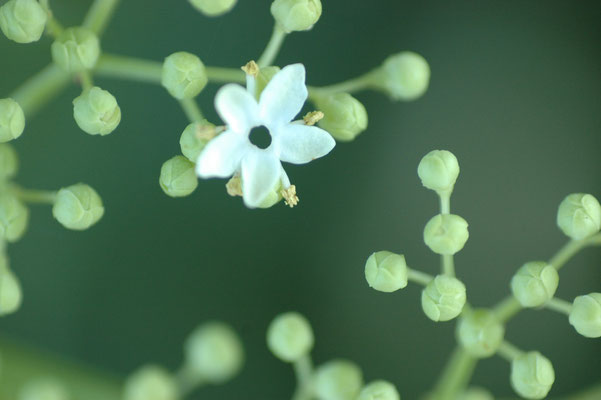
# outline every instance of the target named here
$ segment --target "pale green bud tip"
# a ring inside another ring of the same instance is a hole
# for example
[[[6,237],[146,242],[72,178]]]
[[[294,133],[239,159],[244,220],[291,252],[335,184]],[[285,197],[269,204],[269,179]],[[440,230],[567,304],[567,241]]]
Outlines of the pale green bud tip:
[[[12,146],[8,144],[0,144],[0,180],[5,180],[13,177],[16,175],[18,168],[18,157],[16,152]]]
[[[101,198],[95,190],[89,186],[80,183],[59,190],[52,210],[54,216],[64,227],[74,230],[84,230],[90,227],[100,220],[104,213],[104,209]]]
[[[0,9],[0,28],[7,38],[19,43],[28,43],[38,41],[43,33],[47,19],[47,15],[37,0],[8,0]]]
[[[601,206],[596,198],[590,194],[576,193],[567,196],[561,203],[558,210],[557,219],[557,224],[564,234],[571,238],[576,240],[583,239],[596,233],[601,229]]]
[[[361,389],[363,384],[363,379],[361,370],[355,363],[345,360],[333,360],[324,364],[317,369],[315,379],[315,391],[316,395],[319,400],[355,400]]]
[[[236,4],[237,0],[189,0],[193,7],[205,15],[211,17],[215,17],[226,13],[232,9]]]
[[[66,28],[51,45],[51,50],[53,61],[63,69],[68,72],[79,72],[91,69],[95,66],[100,54],[100,46],[98,37],[91,31],[82,27]]]
[[[25,126],[25,118],[24,113],[20,105],[14,100],[10,98],[0,99],[0,143],[7,142],[17,138],[22,134]]]
[[[381,89],[387,92],[392,99],[409,101],[417,99],[424,94],[428,87],[430,78],[430,68],[426,60],[420,55],[413,52],[406,51],[388,57],[384,62],[381,68],[377,70],[374,76],[374,84]]]
[[[171,374],[162,367],[153,365],[147,365],[134,372],[126,381],[124,389],[124,400],[178,400],[179,398],[177,386],[175,381]]]
[[[477,309],[462,317],[458,323],[456,332],[459,343],[466,349],[468,353],[475,357],[482,358],[491,356],[496,353],[503,340],[505,331],[504,326],[496,317],[492,311],[485,309]]]
[[[314,336],[310,324],[305,317],[298,313],[294,312],[287,312],[276,317],[271,323],[267,332],[267,345],[274,355],[280,359],[287,362],[294,362],[306,355],[312,350],[314,342]]]
[[[195,171],[195,164],[191,162],[186,158],[182,156],[175,156],[163,164],[161,168],[159,182],[164,193],[172,197],[182,197],[190,195],[198,186],[198,180]]]
[[[460,170],[457,158],[451,152],[444,150],[433,150],[423,157],[418,166],[418,175],[424,187],[439,192],[447,193],[452,192],[455,183],[458,177]]]
[[[368,117],[367,112],[362,103],[347,93],[336,93],[320,99],[316,103],[318,109],[324,113],[324,117],[319,122],[319,126],[330,133],[336,139],[342,141],[350,141],[366,129],[368,124]]]
[[[190,161],[195,163],[203,149],[214,134],[214,125],[205,120],[201,122],[192,123],[187,126],[182,133],[179,141],[182,154]]]
[[[523,307],[537,307],[542,305],[553,297],[558,286],[559,280],[559,276],[555,268],[545,262],[539,261],[525,263],[513,277],[511,281],[511,289],[514,296]]]
[[[393,292],[399,289],[406,287],[408,282],[408,270],[404,256],[385,251],[379,251],[371,255],[368,259],[365,265],[365,277],[370,287],[382,292]]]
[[[479,387],[470,387],[464,392],[457,396],[456,400],[494,400],[493,396],[490,392],[483,388]]]
[[[276,21],[282,28],[286,32],[309,30],[320,18],[322,11],[322,5],[320,0],[274,0],[271,6],[271,13]]]
[[[107,91],[97,87],[93,87],[85,91],[73,101],[74,109],[74,118],[79,127],[85,132],[92,135],[105,135],[109,134],[115,130],[121,121],[121,111],[114,96]]]
[[[569,316],[569,322],[576,330],[580,334],[586,337],[593,338],[601,337],[601,293],[589,293],[591,294],[576,297],[573,303],[572,309]]]
[[[19,308],[22,302],[22,295],[21,286],[18,279],[10,269],[6,266],[0,266],[0,316],[4,316],[16,312]]]
[[[450,214],[439,214],[429,220],[425,227],[423,236],[425,244],[434,252],[443,255],[453,255],[462,249],[467,241],[469,236],[468,228],[468,224],[461,216]]]
[[[205,67],[201,60],[196,56],[190,53],[184,52],[177,52],[167,57],[164,62],[162,72],[162,84],[172,96],[178,99],[188,99],[197,96],[207,84],[208,78]]]
[[[383,380],[379,380],[370,383],[363,388],[356,400],[400,400],[400,396],[396,388],[392,383]]]
[[[222,383],[230,379],[239,372],[242,366],[244,357],[242,345],[239,338],[232,328],[223,323],[217,322],[210,322],[202,325],[195,330],[187,339],[185,345],[185,352],[187,367],[197,375],[199,379],[203,380],[210,383]]]
[[[67,400],[71,399],[67,390],[61,383],[56,380],[48,378],[35,380],[26,384],[20,392],[19,395],[18,400]]]
[[[427,317],[436,322],[441,321],[448,321],[458,316],[461,312],[466,302],[466,288],[464,284],[456,278],[445,275],[438,275],[430,282],[422,292],[421,301],[423,310]]]
[[[550,390],[555,378],[554,370],[552,364],[548,359],[538,352],[532,351],[514,359],[511,365],[511,384],[515,391],[521,396],[528,399],[543,399]]]
[[[5,240],[9,242],[17,242],[24,234],[27,227],[29,216],[29,212],[27,208],[19,199],[12,195],[5,193],[0,195],[0,241]]]

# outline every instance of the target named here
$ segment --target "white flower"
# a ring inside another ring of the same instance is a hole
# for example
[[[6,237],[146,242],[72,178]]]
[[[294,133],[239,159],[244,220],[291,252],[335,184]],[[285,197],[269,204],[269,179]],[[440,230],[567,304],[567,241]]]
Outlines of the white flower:
[[[325,131],[317,127],[291,121],[301,110],[308,94],[305,84],[305,70],[303,64],[293,64],[284,68],[275,75],[262,92],[258,102],[250,91],[237,84],[228,84],[219,90],[215,98],[215,108],[227,126],[224,132],[209,142],[199,156],[196,166],[196,173],[202,178],[226,178],[238,173],[241,177],[244,203],[249,207],[258,207],[280,182],[285,190],[291,185],[280,161],[296,164],[303,164],[328,154],[335,145],[334,139]],[[250,141],[251,130],[263,126],[268,129],[272,141],[267,148],[261,149]],[[250,78],[248,87],[252,92],[254,85],[254,78]]]

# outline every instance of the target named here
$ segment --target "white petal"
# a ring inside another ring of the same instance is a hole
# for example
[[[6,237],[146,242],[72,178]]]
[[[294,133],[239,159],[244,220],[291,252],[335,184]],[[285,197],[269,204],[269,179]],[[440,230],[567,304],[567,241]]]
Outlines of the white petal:
[[[243,135],[232,131],[226,131],[211,140],[202,151],[199,156],[196,165],[196,172],[199,177],[206,178],[216,177],[225,178],[233,175],[236,170],[240,167],[241,161],[251,145],[247,138]]]
[[[258,105],[255,99],[246,89],[239,85],[235,84],[228,84],[221,88],[217,93],[215,99],[215,106],[216,110],[222,119],[228,126],[232,130],[238,133],[248,134],[251,128],[258,125]]]
[[[329,133],[322,129],[314,126],[308,126],[300,124],[288,124],[279,128],[275,137],[280,154],[280,159],[283,161],[298,164],[304,164],[329,153],[335,147],[335,141]]]
[[[262,120],[267,125],[275,126],[290,122],[301,110],[307,98],[308,94],[305,84],[305,67],[301,64],[294,64],[285,67],[274,76],[262,92],[259,100],[260,116]]]
[[[277,157],[271,152],[258,149],[251,149],[246,155],[242,161],[241,171],[242,179],[242,191],[245,204],[249,207],[257,207],[262,203],[278,182],[280,177],[281,164]]]

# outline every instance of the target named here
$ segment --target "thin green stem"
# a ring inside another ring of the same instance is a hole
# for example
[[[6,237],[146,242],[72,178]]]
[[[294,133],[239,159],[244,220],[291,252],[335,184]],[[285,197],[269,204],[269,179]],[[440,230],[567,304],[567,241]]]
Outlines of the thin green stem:
[[[601,384],[597,384],[581,392],[576,393],[563,398],[563,400],[596,400],[601,399]]]
[[[83,26],[95,32],[99,36],[101,36],[109,22],[115,10],[119,3],[119,0],[94,0],[94,3],[93,3],[84,19]]]
[[[523,355],[523,351],[518,348],[507,341],[503,341],[500,346],[498,350],[499,355],[506,360],[511,363],[515,359]]]
[[[450,359],[444,369],[432,393],[431,400],[455,400],[458,394],[464,391],[470,380],[478,360],[470,355],[461,347],[457,345]]]
[[[552,258],[549,262],[554,268],[558,270],[570,259],[583,248],[588,246],[601,244],[601,233],[598,233],[585,239],[577,240],[573,240],[569,242],[560,249]]]
[[[243,84],[246,83],[246,78],[244,72],[240,69],[234,68],[212,67],[206,67],[206,71],[208,76],[209,81],[215,83],[225,83],[234,82]]]
[[[297,381],[297,387],[292,399],[295,400],[311,400],[313,396],[312,391],[313,370],[312,361],[310,355],[305,355],[298,360],[294,362],[293,366],[295,373]]]
[[[517,300],[513,295],[509,295],[495,306],[493,309],[493,311],[500,322],[505,323],[519,312],[522,308],[521,304]]]
[[[42,70],[27,80],[9,96],[19,103],[25,113],[28,117],[32,115],[39,109],[59,93],[70,82],[71,76],[54,64],[50,64]]]
[[[183,109],[186,115],[190,122],[200,122],[204,120],[204,117],[198,105],[194,99],[185,99],[181,100],[178,100]]]
[[[426,273],[416,270],[408,268],[408,280],[421,285],[423,286],[427,286],[434,278],[434,277]]]
[[[78,77],[80,82],[83,90],[88,90],[92,88],[93,86],[93,80],[91,75],[89,71],[84,71],[80,73],[79,72]]]
[[[573,306],[571,302],[561,299],[557,298],[551,298],[544,306],[548,309],[559,313],[564,314],[569,316],[572,310]]]
[[[47,17],[46,27],[49,34],[55,38],[56,38],[62,33],[63,29],[62,25],[59,22],[55,17],[49,5],[48,0],[40,0],[40,4],[46,13],[48,18]]]
[[[187,365],[183,365],[174,375],[176,385],[179,395],[182,399],[186,397],[193,391],[200,387],[204,383],[197,373],[191,369]]]
[[[261,67],[265,67],[271,65],[274,61],[280,49],[287,34],[278,23],[275,23],[272,35],[267,45],[262,54],[258,59],[257,64]]]
[[[454,260],[453,255],[442,255],[441,258],[442,273],[446,275],[454,277],[455,273]],[[440,213],[443,215],[450,214],[450,198],[451,192],[447,193],[437,193],[439,197],[440,203]]]
[[[316,100],[317,98],[341,92],[351,93],[363,90],[372,87],[372,82],[373,72],[369,72],[365,74],[355,78],[350,79],[346,81],[322,87],[308,87],[309,93],[310,100]]]
[[[9,188],[20,200],[27,203],[42,204],[52,204],[56,201],[57,191],[47,191],[39,190],[25,189],[15,185],[14,185]]]

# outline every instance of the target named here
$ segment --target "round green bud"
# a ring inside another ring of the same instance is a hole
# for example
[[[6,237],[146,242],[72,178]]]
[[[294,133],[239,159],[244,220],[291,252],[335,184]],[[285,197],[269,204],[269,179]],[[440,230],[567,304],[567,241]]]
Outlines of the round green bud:
[[[244,356],[241,342],[234,330],[226,324],[218,322],[210,322],[202,325],[195,330],[187,339],[185,345],[185,354],[187,367],[202,380],[211,383],[222,383],[230,379],[238,373],[242,366]]]
[[[35,380],[28,383],[23,387],[19,394],[18,400],[69,400],[70,398],[69,394],[64,386],[59,382],[53,379],[46,378],[44,379]]]
[[[400,400],[400,396],[396,388],[392,383],[382,380],[378,380],[370,383],[363,388],[360,393],[356,400]]]
[[[294,362],[306,355],[312,350],[314,343],[314,337],[310,324],[305,317],[298,313],[294,312],[287,312],[276,317],[271,323],[267,332],[267,344],[272,353],[280,359],[286,362]]]
[[[367,112],[362,103],[347,93],[336,93],[317,100],[316,103],[317,108],[324,113],[324,117],[319,122],[319,126],[330,133],[336,139],[340,141],[351,141],[368,127],[368,117]]]
[[[409,101],[417,99],[424,94],[428,87],[430,78],[430,69],[426,60],[420,55],[413,52],[406,51],[388,57],[380,68],[375,71],[373,78],[373,84],[378,88],[388,93],[393,100],[400,100]]]
[[[0,143],[7,142],[17,138],[22,134],[25,126],[25,118],[24,113],[20,105],[14,100],[10,98],[3,99],[0,99]]]
[[[601,337],[601,293],[589,293],[591,294],[576,297],[573,303],[572,309],[569,315],[569,322],[576,330],[580,334],[586,337],[593,338]]]
[[[483,358],[491,356],[496,353],[503,340],[505,330],[504,326],[498,319],[492,311],[487,309],[476,309],[460,318],[457,328],[456,333],[458,341],[467,351],[471,355],[478,358]]]
[[[186,158],[178,155],[163,163],[160,174],[159,183],[164,193],[171,197],[182,197],[190,195],[198,187],[198,179],[195,173],[195,164],[191,162]]]
[[[152,365],[148,365],[141,368],[135,372],[126,380],[124,390],[124,400],[177,400],[180,398],[176,382],[170,373],[160,366]]]
[[[16,197],[7,193],[0,194],[0,241],[5,240],[9,242],[17,242],[24,234],[27,227],[29,216],[29,212],[26,206]]]
[[[452,192],[455,183],[458,177],[460,170],[457,158],[451,152],[444,150],[433,150],[423,157],[418,166],[418,175],[421,180],[423,186],[439,193],[448,193]]]
[[[462,393],[457,396],[456,400],[494,400],[494,398],[490,392],[483,388],[479,387],[469,387],[466,391]]]
[[[421,300],[422,308],[427,317],[436,322],[441,321],[448,321],[458,316],[461,312],[466,302],[466,288],[464,284],[456,278],[446,275],[438,275],[428,284],[422,292]]]
[[[393,292],[399,289],[406,287],[408,282],[408,270],[404,255],[400,255],[385,251],[380,251],[370,255],[365,265],[365,277],[370,287],[382,292]]]
[[[523,307],[539,307],[545,303],[553,297],[558,286],[559,280],[559,276],[556,269],[552,266],[542,261],[527,262],[516,272],[511,281],[511,289],[514,296]]]
[[[4,180],[12,178],[16,175],[18,168],[18,157],[16,152],[12,146],[8,144],[0,144],[0,180]]]
[[[104,208],[101,198],[95,190],[86,184],[79,183],[59,190],[52,210],[53,215],[64,227],[74,230],[86,230],[100,220],[104,213]]]
[[[468,227],[468,223],[460,216],[452,214],[439,214],[430,219],[425,227],[423,236],[425,244],[434,252],[443,255],[453,255],[462,249],[467,241],[469,236]]]
[[[115,130],[121,121],[121,111],[114,96],[107,91],[95,86],[90,89],[85,91],[73,101],[74,109],[74,118],[78,126],[85,132],[92,135],[99,135],[103,136],[109,134]]]
[[[363,379],[361,370],[355,363],[345,360],[340,359],[330,361],[317,368],[315,375],[315,391],[316,397],[320,400],[355,400],[357,396],[360,392],[363,384]]]
[[[207,84],[208,79],[205,67],[201,60],[196,56],[190,53],[184,52],[176,52],[165,59],[162,70],[162,84],[172,96],[178,99],[189,99],[197,96]]]
[[[179,141],[182,154],[191,162],[196,163],[197,160],[200,154],[210,139],[208,135],[203,135],[203,131],[214,128],[214,125],[205,120],[204,121],[192,123],[187,126],[182,133]]]
[[[271,6],[271,13],[275,20],[285,32],[302,31],[310,29],[320,18],[322,11],[322,5],[320,0],[274,0]]]
[[[210,17],[214,17],[219,16],[228,12],[236,5],[237,0],[189,0],[192,6],[205,15]]]
[[[47,14],[37,0],[8,0],[0,9],[0,28],[7,38],[18,43],[31,43],[39,40],[44,31],[47,20]]]
[[[64,30],[51,45],[52,60],[64,70],[71,73],[79,72],[91,69],[95,66],[100,54],[100,46],[98,37],[91,31],[82,27],[72,27]]]
[[[583,239],[596,233],[601,229],[601,206],[596,198],[590,194],[576,193],[567,196],[561,203],[558,210],[557,219],[557,224],[564,234],[575,240]]]
[[[4,316],[16,312],[19,308],[22,302],[22,290],[19,281],[12,271],[6,266],[0,269],[0,316]]]
[[[276,66],[269,66],[260,68],[259,72],[255,79],[256,84],[255,91],[255,98],[259,98],[264,89],[271,80],[276,73],[280,71],[280,68]]]
[[[540,353],[535,351],[531,351],[520,356],[514,359],[511,364],[511,384],[515,391],[521,396],[527,399],[543,399],[550,390],[555,378],[554,370],[550,361]]]

